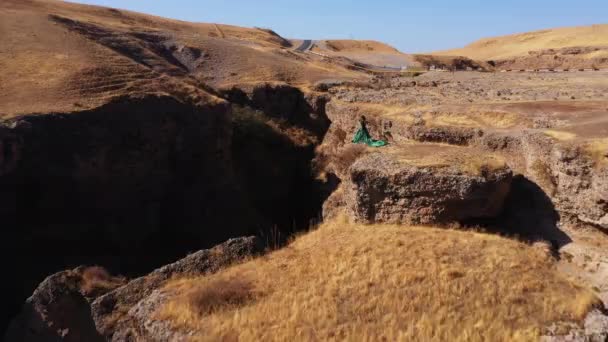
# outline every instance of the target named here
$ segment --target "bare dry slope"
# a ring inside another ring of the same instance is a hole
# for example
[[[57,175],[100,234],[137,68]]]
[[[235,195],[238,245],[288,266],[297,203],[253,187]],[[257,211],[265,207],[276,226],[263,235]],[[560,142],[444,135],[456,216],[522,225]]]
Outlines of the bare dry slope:
[[[535,51],[547,49],[559,49],[569,47],[608,47],[608,24],[601,24],[591,26],[571,27],[551,29],[522,33],[498,37],[482,39],[463,48],[435,52],[436,55],[460,55],[475,59],[487,60],[502,59],[527,55],[529,51]]]
[[[108,102],[112,97],[142,93],[166,93],[183,98],[191,98],[198,102],[210,102],[211,98],[202,83],[216,87],[228,87],[235,84],[266,82],[285,82],[298,85],[312,83],[320,79],[330,77],[350,78],[362,76],[341,67],[290,52],[286,48],[290,43],[272,31],[263,29],[185,22],[109,8],[76,4],[50,0],[4,0],[0,5],[0,118],[27,113],[58,111],[63,112],[93,108]]]
[[[344,52],[376,52],[401,53],[393,47],[383,43],[377,41],[365,40],[326,40],[323,41],[328,48],[335,51]]]
[[[400,67],[413,64],[415,63],[411,56],[403,53],[391,46],[381,42],[368,40],[321,40],[315,42],[312,51],[324,54],[330,56],[345,57],[357,62],[377,66],[381,66]]]

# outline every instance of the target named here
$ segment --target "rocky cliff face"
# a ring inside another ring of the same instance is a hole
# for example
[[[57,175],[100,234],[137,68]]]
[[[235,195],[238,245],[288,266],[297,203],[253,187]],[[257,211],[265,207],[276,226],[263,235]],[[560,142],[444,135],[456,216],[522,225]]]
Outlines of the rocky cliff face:
[[[533,128],[516,130],[487,129],[454,125],[428,124],[423,116],[414,114],[410,120],[392,120],[389,116],[374,115],[375,107],[342,101],[331,101],[327,107],[327,113],[332,123],[324,142],[319,150],[324,159],[338,158],[348,144],[348,139],[356,132],[359,116],[368,114],[368,127],[372,136],[387,139],[397,145],[405,145],[404,150],[411,149],[410,142],[415,141],[428,143],[442,143],[436,149],[427,151],[426,155],[433,155],[456,146],[463,146],[463,150],[472,149],[481,156],[488,153],[502,156],[513,171],[527,179],[526,183],[532,183],[547,201],[560,215],[564,219],[571,218],[604,229],[608,228],[606,214],[608,208],[606,202],[607,192],[604,185],[607,181],[606,166],[601,157],[605,153],[600,149],[574,142],[561,142]],[[337,176],[351,185],[351,178],[355,179],[351,171]],[[333,196],[331,201],[345,203]],[[372,172],[368,173],[380,177],[378,172]],[[417,160],[425,156],[421,156],[411,156]],[[350,185],[343,189],[346,195]],[[382,166],[375,162],[374,167]],[[331,172],[340,174],[332,168]],[[524,186],[523,192],[530,187]],[[434,189],[434,184],[427,189]]]
[[[13,203],[2,207],[4,233],[3,248],[33,267],[15,267],[15,287],[10,297],[17,299],[27,294],[47,273],[81,264],[104,264],[118,272],[138,272],[156,263],[165,262],[188,250],[241,234],[244,223],[255,218],[253,211],[248,208],[232,178],[230,109],[227,104],[200,106],[182,103],[171,97],[148,96],[140,98],[122,98],[94,110],[80,112],[22,116],[2,124],[1,139],[3,145],[0,203]],[[229,212],[231,207],[243,213],[242,218],[235,219]]]
[[[477,141],[481,146],[490,150],[499,152],[509,156],[511,165],[536,184],[549,198],[563,219],[574,219],[580,222],[592,225],[604,230],[608,229],[607,205],[608,193],[606,187],[608,179],[606,164],[601,160],[604,153],[601,149],[594,152],[585,143],[567,142],[561,142],[532,130],[515,135],[502,135],[497,139],[497,135],[490,133],[485,135]]]
[[[26,268],[10,265],[17,281],[13,283],[5,319],[46,275],[70,267],[95,264],[106,266],[114,273],[135,276],[179,258],[188,252],[213,245],[229,238],[251,234],[262,236],[267,244],[279,244],[295,230],[307,227],[320,211],[322,199],[310,169],[315,145],[325,131],[323,106],[315,108],[316,102],[307,100],[301,92],[269,87],[264,96],[256,95],[255,100],[233,110],[231,103],[219,101],[215,104],[197,105],[169,96],[152,95],[120,98],[96,109],[72,113],[49,113],[17,117],[0,125],[0,205],[4,230],[3,249],[34,267]],[[300,141],[290,137],[290,131],[304,136]],[[295,94],[286,101],[281,95],[283,91]],[[250,106],[259,105],[262,110],[256,112]]]
[[[7,124],[7,129],[14,137],[14,152],[6,156],[4,164],[12,170],[3,176],[15,179],[15,193],[4,196],[16,196],[18,209],[12,214],[18,218],[19,230],[37,233],[50,224],[64,227],[65,231],[54,231],[51,238],[66,237],[87,225],[87,237],[111,240],[117,232],[124,243],[145,239],[163,226],[178,224],[182,231],[197,234],[201,226],[193,226],[187,222],[226,222],[220,213],[202,209],[212,204],[209,197],[214,197],[215,206],[219,208],[236,193],[236,189],[230,187],[232,171],[231,162],[231,121],[229,107],[224,104],[202,107],[183,104],[173,98],[151,96],[138,99],[121,99],[97,109],[80,113],[36,115],[21,117]],[[131,225],[129,231],[119,229]]]
[[[550,243],[561,248],[569,239],[558,229],[559,219],[571,218],[606,228],[606,169],[585,146],[559,142],[533,128],[512,131],[430,123],[428,117],[416,114],[405,120],[392,120],[390,116],[374,115],[374,106],[330,99],[327,95],[307,94],[290,86],[265,84],[244,88],[234,88],[218,92],[231,102],[203,106],[185,103],[172,97],[154,96],[120,99],[94,110],[76,113],[23,116],[0,125],[0,211],[9,228],[4,248],[37,267],[11,270],[22,283],[16,283],[11,296],[21,303],[18,293],[25,297],[45,275],[82,264],[103,264],[115,272],[138,276],[189,252],[235,236],[258,234],[267,245],[279,243],[295,230],[308,227],[324,203],[324,217],[345,210],[351,218],[368,223],[446,224],[455,223],[493,225],[534,240],[551,237]],[[169,340],[188,337],[153,320],[149,314],[171,294],[156,290],[176,270],[191,269],[179,263],[82,301],[78,271],[67,271],[46,280],[30,302],[37,303],[28,313],[57,312],[53,303],[66,303],[82,316],[92,315],[96,329],[59,336],[56,330],[35,330],[61,340],[89,334],[91,339],[148,340],[157,335]],[[389,147],[374,150],[348,143],[361,115],[367,115],[372,136],[390,140]],[[216,269],[207,264],[208,250],[190,259],[206,270]],[[326,178],[324,185],[313,177],[311,159]],[[44,327],[46,321],[38,319],[33,324]]]
[[[505,166],[490,170],[485,170],[477,174],[469,174],[456,164],[449,168],[426,167],[401,162],[387,154],[375,153],[360,159],[351,166],[346,193],[346,202],[353,215],[357,220],[370,223],[378,222],[412,224],[447,224],[474,218],[495,217],[501,212],[504,200],[509,192],[511,184],[511,171]]]
[[[212,273],[223,267],[260,253],[264,247],[262,242],[254,236],[230,240],[211,249],[198,251],[174,263],[165,266],[143,277],[135,279],[125,284],[115,282],[107,275],[101,278],[88,275],[88,269],[80,268],[60,272],[47,277],[27,300],[20,313],[12,322],[5,337],[6,341],[104,341],[108,340],[121,341],[137,341],[164,340],[159,336],[164,336],[171,340],[179,333],[171,329],[149,331],[154,327],[148,322],[153,322],[152,311],[141,317],[139,308],[155,298],[154,292],[173,277],[186,276],[194,276]],[[102,290],[93,292],[87,290],[100,285]]]
[[[533,51],[529,51],[527,56],[516,57],[497,60],[493,62],[497,70],[525,70],[556,69],[577,70],[581,69],[594,70],[600,68],[605,68],[608,64],[608,59],[602,54],[608,51],[608,47],[604,46],[598,46],[592,47],[586,46],[584,47],[570,47],[554,49],[546,49]]]

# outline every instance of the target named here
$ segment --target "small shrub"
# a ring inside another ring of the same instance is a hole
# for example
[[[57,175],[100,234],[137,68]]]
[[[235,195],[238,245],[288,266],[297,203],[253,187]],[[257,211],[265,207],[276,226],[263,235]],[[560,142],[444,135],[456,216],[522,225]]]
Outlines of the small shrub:
[[[541,186],[547,190],[548,189],[550,194],[554,193],[556,187],[555,180],[554,180],[549,167],[546,163],[539,159],[537,159],[532,163],[531,168],[535,174]]]
[[[105,269],[99,266],[94,266],[92,267],[88,267],[83,270],[81,275],[83,280],[81,286],[82,292],[87,296],[99,296],[125,284],[126,284],[126,278],[113,276]]]
[[[230,308],[244,304],[254,299],[254,288],[251,282],[241,278],[235,278],[225,279],[212,279],[202,284],[191,292],[188,297],[189,305],[201,316],[210,314],[221,309]]]
[[[318,179],[325,180],[327,173],[334,173],[343,175],[344,173],[357,158],[357,154],[356,150],[365,150],[364,145],[350,145],[348,141],[348,136],[347,132],[339,128],[337,128],[331,132],[323,143],[317,147],[315,151],[316,155],[313,161],[313,167]],[[344,147],[347,143],[350,146]]]
[[[341,175],[346,174],[351,165],[362,156],[366,153],[367,149],[365,145],[359,144],[352,144],[347,146],[337,153],[334,157],[332,161],[336,172]]]

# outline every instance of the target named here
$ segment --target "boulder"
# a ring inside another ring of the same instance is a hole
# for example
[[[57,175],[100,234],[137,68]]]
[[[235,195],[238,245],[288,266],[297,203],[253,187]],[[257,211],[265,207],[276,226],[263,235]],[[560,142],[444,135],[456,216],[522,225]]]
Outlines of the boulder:
[[[89,268],[82,267],[53,274],[44,280],[27,300],[21,312],[12,322],[5,336],[5,341],[43,342],[56,341],[121,341],[150,340],[150,336],[142,336],[142,332],[149,331],[144,326],[145,320],[149,318],[150,309],[159,306],[158,295],[148,298],[171,278],[181,276],[194,276],[211,273],[249,256],[262,252],[265,247],[257,237],[244,237],[230,240],[211,249],[202,250],[192,254],[181,260],[158,269],[146,276],[135,279],[125,284],[124,279],[102,274],[99,278],[99,267]],[[150,303],[158,304],[153,307]]]
[[[104,341],[103,337],[98,333],[91,315],[89,300],[94,300],[94,296],[102,294],[122,284],[122,278],[102,277],[105,279],[94,279],[88,269],[82,267],[74,270],[62,271],[47,277],[27,300],[23,307],[21,312],[12,322],[8,329],[5,337],[5,341],[93,341]]]
[[[584,146],[578,145],[565,146],[557,145],[553,148],[549,162],[556,187],[555,202],[562,213],[572,214],[581,221],[608,230],[608,168],[602,160],[594,160],[592,156],[586,152]]]
[[[141,300],[128,311],[128,315],[132,321],[136,324],[129,328],[125,328],[117,329],[115,333],[112,337],[112,341],[148,341],[152,342],[173,341],[187,341],[191,333],[182,329],[175,328],[172,323],[156,318],[155,312],[160,308],[177,293],[160,288],[154,291],[148,296]]]
[[[248,257],[262,252],[264,248],[262,241],[255,237],[244,237],[230,240],[211,249],[202,250],[192,254],[181,260],[163,267],[143,277],[135,279],[123,286],[96,299],[92,304],[92,313],[97,329],[106,340],[121,341],[134,341],[138,338],[149,339],[141,336],[142,331],[147,331],[144,327],[143,316],[138,314],[142,310],[131,310],[141,301],[145,299],[162,286],[170,279],[179,276],[196,276],[215,272],[222,268]]]
[[[500,213],[505,198],[509,192],[513,173],[499,157],[470,149],[432,144],[413,144],[402,147],[392,147],[382,151],[364,156],[351,166],[349,184],[345,186],[345,202],[348,210],[357,221],[372,223],[378,222],[416,224],[442,224],[476,218],[494,217]]]

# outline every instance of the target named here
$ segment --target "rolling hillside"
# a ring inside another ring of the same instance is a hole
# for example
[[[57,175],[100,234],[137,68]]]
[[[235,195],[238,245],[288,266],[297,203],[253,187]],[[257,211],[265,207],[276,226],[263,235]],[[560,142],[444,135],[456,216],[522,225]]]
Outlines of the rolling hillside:
[[[38,112],[82,110],[99,106],[116,96],[146,93],[177,93],[203,100],[209,97],[203,85],[219,88],[262,82],[282,82],[297,85],[306,85],[327,77],[354,78],[363,76],[337,65],[321,61],[319,57],[296,54],[290,50],[290,43],[271,30],[199,23],[190,23],[110,8],[76,4],[52,0],[5,0],[0,3],[0,87],[0,111],[3,117]]]
[[[415,64],[413,58],[409,55],[401,52],[395,48],[382,42],[366,40],[321,40],[315,41],[311,51],[334,57],[345,57],[359,63],[368,64],[376,66],[384,66],[400,68],[400,67]]]
[[[463,48],[435,52],[436,55],[460,55],[475,59],[487,60],[504,59],[508,58],[528,55],[529,51],[536,51],[548,49],[558,49],[570,47],[608,47],[608,24],[598,25],[550,29],[510,35],[499,37],[481,39]]]

